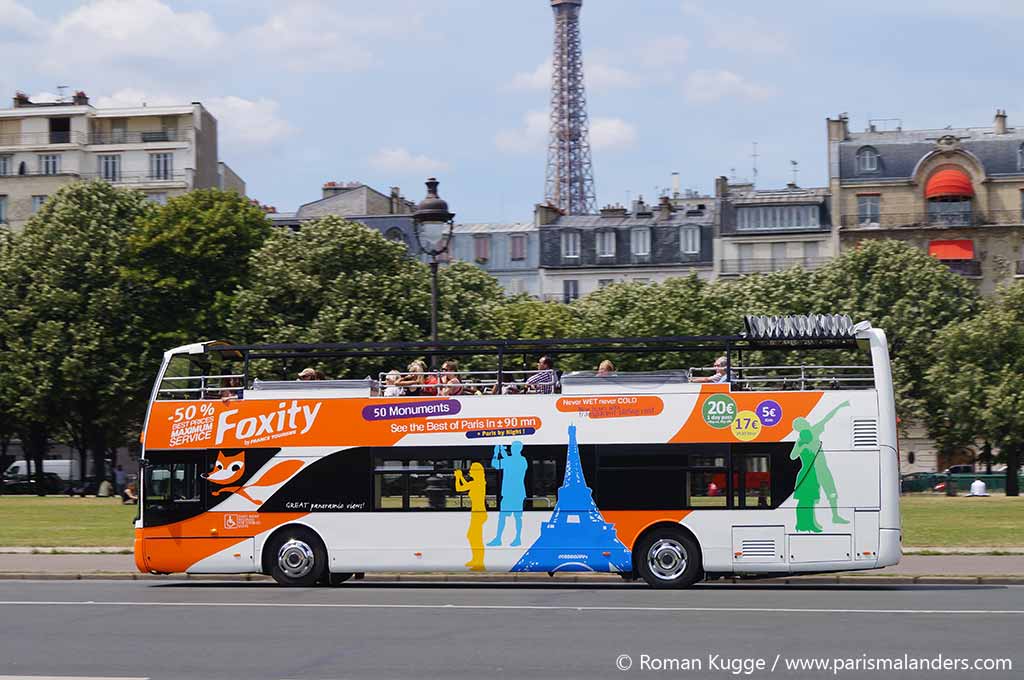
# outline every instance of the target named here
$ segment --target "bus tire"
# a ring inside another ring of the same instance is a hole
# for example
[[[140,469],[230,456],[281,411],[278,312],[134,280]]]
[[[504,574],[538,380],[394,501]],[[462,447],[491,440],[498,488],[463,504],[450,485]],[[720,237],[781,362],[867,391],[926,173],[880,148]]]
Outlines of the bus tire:
[[[638,543],[636,554],[636,567],[639,574],[647,584],[654,588],[664,589],[689,587],[701,579],[701,554],[698,544],[688,533],[680,529],[671,527],[655,528]]]
[[[327,567],[327,553],[322,541],[313,531],[301,526],[283,528],[273,536],[265,548],[265,562],[269,567],[270,574],[281,586],[298,587],[313,586],[325,575]]]

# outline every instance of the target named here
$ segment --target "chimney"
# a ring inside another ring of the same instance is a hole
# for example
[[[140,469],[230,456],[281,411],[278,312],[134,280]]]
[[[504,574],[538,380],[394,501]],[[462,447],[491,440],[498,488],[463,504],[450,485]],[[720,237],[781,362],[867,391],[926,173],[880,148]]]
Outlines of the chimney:
[[[1005,110],[997,109],[994,119],[994,132],[998,135],[1002,135],[1007,133],[1007,115]]]
[[[634,217],[648,217],[653,216],[653,212],[645,202],[641,194],[633,203],[632,209]]]
[[[328,198],[344,191],[344,187],[335,181],[329,181],[324,183],[322,190],[322,198]]]
[[[659,210],[658,219],[662,221],[666,221],[670,220],[673,212],[673,207],[670,198],[667,196],[662,196],[659,201]]]
[[[600,215],[602,218],[609,217],[616,217],[620,218],[625,217],[629,214],[626,208],[618,204],[614,205],[609,204],[600,210]]]
[[[400,188],[395,186],[390,187],[389,206],[389,210],[390,214],[400,214]]]
[[[729,184],[727,176],[719,176],[715,181],[715,197],[722,198],[728,195],[729,189]]]
[[[563,213],[560,209],[555,206],[548,204],[536,204],[534,211],[534,226],[538,227],[554,223]]]
[[[845,112],[838,115],[837,119],[827,119],[828,135],[829,141],[845,141],[849,139],[848,115]]]
[[[673,172],[671,176],[672,176],[672,198],[679,198],[681,191],[681,181],[679,172]]]
[[[13,98],[13,108],[19,108],[27,106],[31,104],[29,97],[23,92],[17,91]]]
[[[89,98],[84,91],[76,91],[72,99],[72,102],[74,105],[83,106],[89,105]]]

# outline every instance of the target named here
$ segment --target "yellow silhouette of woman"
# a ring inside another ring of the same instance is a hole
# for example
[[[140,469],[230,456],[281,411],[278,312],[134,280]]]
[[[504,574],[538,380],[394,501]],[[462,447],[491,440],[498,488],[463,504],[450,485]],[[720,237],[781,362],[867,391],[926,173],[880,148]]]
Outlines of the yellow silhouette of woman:
[[[487,519],[486,502],[486,482],[484,469],[481,463],[475,461],[469,468],[470,480],[466,480],[461,469],[455,469],[456,492],[468,492],[471,504],[471,517],[467,535],[472,554],[472,559],[464,565],[472,571],[485,571],[484,556],[483,526]]]

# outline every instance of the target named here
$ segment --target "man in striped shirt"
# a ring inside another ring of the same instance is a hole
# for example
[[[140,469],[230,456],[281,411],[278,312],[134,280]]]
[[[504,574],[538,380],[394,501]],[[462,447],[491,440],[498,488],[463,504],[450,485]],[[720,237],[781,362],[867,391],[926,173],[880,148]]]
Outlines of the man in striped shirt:
[[[533,374],[526,381],[527,389],[536,393],[549,394],[554,393],[557,383],[557,375],[553,367],[553,361],[549,356],[545,355],[538,360],[537,369],[537,373]]]

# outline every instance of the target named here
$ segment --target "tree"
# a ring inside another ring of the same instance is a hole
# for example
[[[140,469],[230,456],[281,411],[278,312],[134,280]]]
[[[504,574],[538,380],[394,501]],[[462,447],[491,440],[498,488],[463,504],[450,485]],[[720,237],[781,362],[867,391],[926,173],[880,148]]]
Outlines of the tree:
[[[898,410],[906,416],[919,417],[924,414],[927,395],[925,373],[932,362],[929,350],[938,332],[949,324],[971,317],[976,310],[978,299],[973,285],[951,271],[942,263],[911,245],[893,240],[861,242],[857,248],[837,258],[820,270],[816,282],[818,311],[848,314],[855,321],[868,320],[876,327],[884,329],[889,341],[893,376]]]
[[[247,283],[250,275],[250,254],[264,244],[272,229],[264,212],[238,193],[205,188],[172,198],[165,205],[148,213],[139,220],[128,239],[127,264],[122,270],[136,295],[145,300],[140,306],[155,352],[197,340],[231,337],[227,317],[234,289]]]
[[[1007,464],[1007,495],[1019,495],[1017,471],[1024,442],[1024,282],[1018,282],[1001,290],[995,298],[985,301],[978,316],[952,324],[937,334],[928,354],[931,365],[927,371],[929,394],[926,422],[931,435],[946,449],[984,439],[999,447]]]
[[[152,209],[141,193],[116,189],[104,182],[79,182],[61,188],[35,213],[1,258],[3,284],[0,301],[0,363],[0,390],[6,403],[12,404],[26,450],[40,463],[51,435],[69,429],[78,432],[102,472],[102,462],[110,450],[125,441],[128,430],[139,423],[144,405],[130,401],[142,382],[150,379],[140,361],[141,333],[135,302],[119,273],[124,261],[124,244],[136,220]],[[43,490],[41,464],[37,466],[37,487]]]
[[[238,290],[231,303],[230,326],[233,335],[246,342],[302,343],[327,342],[418,341],[428,336],[430,295],[429,278],[426,267],[408,257],[405,247],[386,239],[376,230],[331,215],[304,224],[299,232],[276,231],[251,256],[250,267],[259,274]],[[381,370],[376,362],[350,362],[335,362],[325,368],[336,374],[357,374]]]

